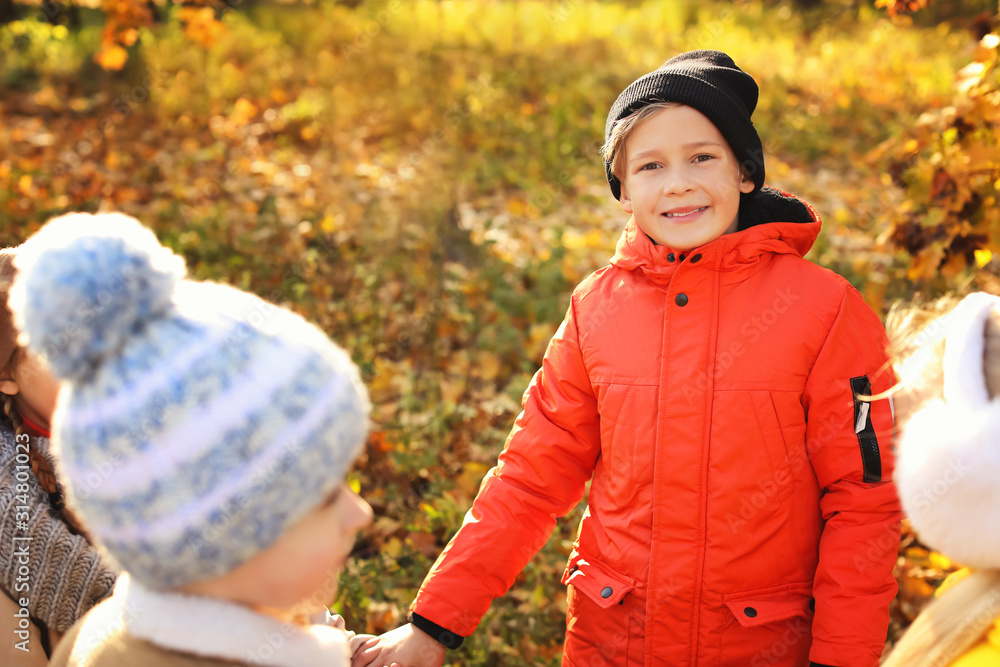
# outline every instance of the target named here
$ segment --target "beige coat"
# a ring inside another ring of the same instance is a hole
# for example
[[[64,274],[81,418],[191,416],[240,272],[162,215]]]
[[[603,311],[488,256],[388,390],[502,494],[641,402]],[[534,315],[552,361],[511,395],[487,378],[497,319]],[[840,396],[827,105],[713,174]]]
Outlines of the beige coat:
[[[242,606],[217,599],[151,591],[122,575],[112,596],[88,612],[61,641],[50,664],[55,667],[173,667],[181,665],[203,667],[255,664],[277,667],[346,667],[349,663],[347,636],[342,631],[326,626],[312,626],[307,629],[279,621]]]

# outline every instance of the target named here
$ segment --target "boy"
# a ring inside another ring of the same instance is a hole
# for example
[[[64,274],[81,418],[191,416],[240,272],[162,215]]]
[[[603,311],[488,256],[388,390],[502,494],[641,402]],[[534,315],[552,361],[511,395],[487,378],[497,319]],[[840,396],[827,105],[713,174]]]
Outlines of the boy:
[[[65,483],[70,506],[84,519],[88,532],[124,570],[111,597],[94,607],[69,630],[50,662],[57,667],[272,665],[276,667],[330,667],[349,664],[349,641],[342,629],[306,622],[306,615],[316,610],[326,622],[325,604],[333,597],[337,575],[351,549],[356,531],[371,520],[371,508],[343,481],[347,470],[363,445],[368,428],[369,402],[358,372],[346,353],[300,316],[228,286],[184,280],[185,264],[134,219],[120,214],[72,214],[49,222],[20,248],[10,306],[31,353],[44,355],[54,375],[62,381],[53,426],[60,478]]]
[[[473,631],[492,599],[506,592],[521,569],[550,536],[556,519],[575,506],[592,476],[589,504],[562,581],[569,585],[564,666],[824,665],[866,667],[877,665],[885,641],[901,515],[891,479],[893,419],[888,401],[865,402],[859,399],[890,387],[884,330],[876,316],[845,279],[802,259],[821,228],[814,209],[792,196],[764,186],[763,148],[750,120],[758,95],[756,83],[720,51],[696,51],[680,55],[630,85],[613,104],[606,127],[606,170],[612,192],[631,216],[610,263],[577,286],[564,322],[553,338],[496,467],[487,474],[465,522],[431,570],[411,607],[411,623],[372,641],[355,655],[354,665],[440,665],[445,650]]]

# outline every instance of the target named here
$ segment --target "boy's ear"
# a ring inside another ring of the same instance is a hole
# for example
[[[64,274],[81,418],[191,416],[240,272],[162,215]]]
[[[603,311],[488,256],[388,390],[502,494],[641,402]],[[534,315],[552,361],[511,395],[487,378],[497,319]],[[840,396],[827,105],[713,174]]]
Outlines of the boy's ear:
[[[740,186],[740,192],[743,193],[748,194],[754,190],[755,186],[754,181],[745,174],[742,174]]]
[[[634,212],[632,203],[627,191],[627,189],[624,182],[620,181],[620,202],[624,212],[631,214]]]

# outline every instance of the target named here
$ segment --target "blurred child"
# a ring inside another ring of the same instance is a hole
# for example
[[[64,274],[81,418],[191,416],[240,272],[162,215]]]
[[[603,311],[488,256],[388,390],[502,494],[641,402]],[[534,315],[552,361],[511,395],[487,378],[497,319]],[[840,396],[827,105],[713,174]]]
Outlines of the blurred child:
[[[923,310],[904,311],[899,338],[923,343],[898,366],[904,392],[898,393],[901,433],[895,477],[903,506],[920,540],[974,571],[962,570],[951,576],[938,591],[940,597],[929,605],[912,624],[884,663],[888,667],[993,667],[1000,664],[1000,460],[1000,324],[1000,298],[976,292],[962,300],[952,312],[934,320],[917,333],[911,323],[923,317]]]
[[[352,548],[355,532],[371,520],[371,508],[345,484],[345,473],[366,439],[369,409],[366,392],[348,355],[303,318],[229,286],[184,280],[184,261],[157,242],[154,235],[128,216],[72,214],[51,221],[20,248],[10,306],[32,352],[43,355],[56,377],[64,381],[52,427],[58,466],[70,506],[79,513],[90,534],[125,570],[112,596],[93,609],[64,637],[50,664],[76,666],[257,664],[301,667],[347,665],[349,645],[343,630],[305,621],[333,597],[338,573]]]
[[[411,623],[372,641],[355,656],[354,665],[380,665],[393,658],[408,667],[441,664],[445,647],[457,647],[551,535],[556,519],[575,507],[590,479],[589,505],[562,580],[570,587],[563,664],[576,666],[819,665],[870,667],[878,664],[889,621],[900,514],[891,478],[893,420],[888,400],[868,403],[859,398],[891,386],[883,325],[846,279],[803,259],[821,229],[817,212],[796,197],[765,186],[762,145],[750,119],[759,97],[756,82],[719,51],[695,51],[678,56],[628,86],[611,108],[606,124],[605,167],[612,193],[631,216],[610,265],[587,277],[574,291],[565,317],[524,397],[523,406],[496,467],[487,474],[464,523],[428,574],[412,605]]]
[[[49,445],[50,424],[59,387],[44,362],[17,345],[17,333],[6,305],[9,287],[14,275],[13,260],[17,249],[4,249],[0,251],[0,417],[0,564],[0,587],[5,595],[0,613],[0,633],[4,642],[0,655],[3,665],[45,665],[59,637],[96,603],[111,594],[117,573],[103,561],[64,506],[62,489],[53,472],[54,464]]]

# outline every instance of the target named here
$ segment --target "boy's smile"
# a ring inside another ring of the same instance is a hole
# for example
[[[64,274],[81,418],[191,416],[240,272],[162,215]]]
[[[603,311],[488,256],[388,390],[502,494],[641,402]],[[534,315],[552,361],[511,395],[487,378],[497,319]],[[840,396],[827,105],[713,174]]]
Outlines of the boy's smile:
[[[740,194],[754,191],[754,181],[743,178],[736,157],[718,128],[700,112],[690,106],[676,105],[663,110],[636,127],[626,142],[626,158],[621,200],[624,211],[633,214],[639,227],[658,244],[681,250],[689,250],[737,229]]]

